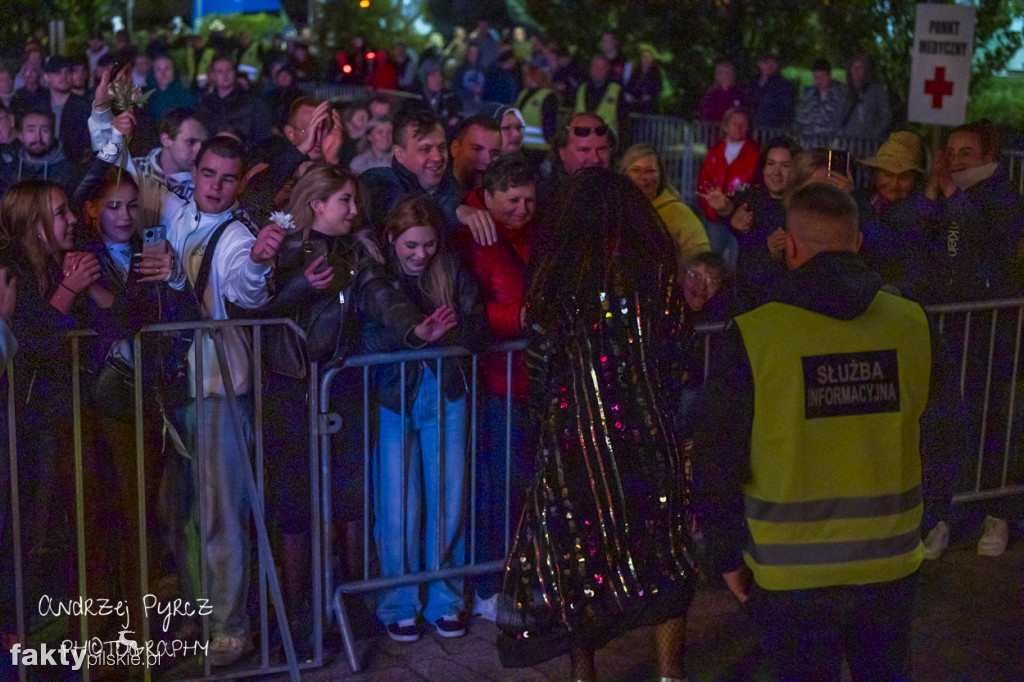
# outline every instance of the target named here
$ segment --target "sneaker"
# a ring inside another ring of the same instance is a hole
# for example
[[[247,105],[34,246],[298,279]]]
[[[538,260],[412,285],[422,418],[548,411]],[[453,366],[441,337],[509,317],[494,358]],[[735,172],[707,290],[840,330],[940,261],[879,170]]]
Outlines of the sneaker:
[[[977,550],[977,555],[994,557],[1002,555],[1006,550],[1008,539],[1008,524],[1005,520],[987,516],[984,522],[983,529],[983,534],[978,543]]]
[[[419,640],[421,636],[419,628],[417,627],[415,618],[410,618],[386,625],[387,635],[393,640],[399,642],[415,642]]]
[[[489,598],[484,599],[475,594],[473,614],[491,622],[496,622],[497,612],[497,603],[498,595],[494,594]]]
[[[451,614],[442,617],[433,623],[437,632],[441,637],[450,638],[456,638],[465,635],[466,629],[457,615]]]
[[[218,667],[232,665],[252,651],[252,646],[248,637],[244,637],[225,635],[216,635],[210,643],[208,650],[208,657],[211,665]]]
[[[948,526],[944,521],[939,521],[926,536],[924,540],[924,559],[929,560],[937,560],[948,547],[950,538],[950,531]]]

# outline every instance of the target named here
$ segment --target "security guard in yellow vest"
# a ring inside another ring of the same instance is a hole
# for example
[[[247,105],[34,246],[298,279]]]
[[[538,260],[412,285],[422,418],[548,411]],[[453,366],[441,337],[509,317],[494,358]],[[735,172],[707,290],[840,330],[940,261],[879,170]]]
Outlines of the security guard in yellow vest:
[[[577,91],[574,113],[581,113],[585,112],[594,113],[599,116],[617,133],[619,132],[619,112],[621,104],[621,85],[610,80],[610,63],[603,55],[596,55],[591,59],[590,78],[581,85]]]
[[[545,113],[553,114],[551,123],[552,133],[555,122],[553,119],[557,116],[557,94],[552,90],[547,88],[525,89],[520,95],[517,101],[516,106],[522,114],[524,122],[523,141],[523,149],[546,152],[550,149],[550,145],[545,134]]]
[[[881,290],[881,277],[868,269],[857,254],[861,243],[856,206],[851,198],[831,185],[813,184],[794,193],[788,210],[785,257],[789,272],[772,290],[768,304],[735,318],[723,336],[711,365],[702,418],[698,424],[693,453],[696,510],[707,542],[709,560],[761,628],[765,651],[779,680],[839,679],[844,656],[855,679],[907,679],[910,672],[910,634],[917,570],[921,562],[922,469],[920,421],[930,397],[933,353],[928,321],[919,305]],[[750,589],[748,569],[756,584]]]

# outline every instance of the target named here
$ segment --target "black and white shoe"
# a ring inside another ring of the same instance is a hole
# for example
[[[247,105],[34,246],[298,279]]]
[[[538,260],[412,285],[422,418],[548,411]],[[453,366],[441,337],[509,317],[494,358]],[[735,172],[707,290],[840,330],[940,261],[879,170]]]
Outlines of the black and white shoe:
[[[456,638],[465,635],[466,629],[457,614],[449,614],[442,617],[434,622],[434,626],[440,636],[447,638]]]
[[[415,618],[408,618],[386,625],[387,634],[392,640],[400,642],[417,642],[421,637],[421,633],[416,624]]]

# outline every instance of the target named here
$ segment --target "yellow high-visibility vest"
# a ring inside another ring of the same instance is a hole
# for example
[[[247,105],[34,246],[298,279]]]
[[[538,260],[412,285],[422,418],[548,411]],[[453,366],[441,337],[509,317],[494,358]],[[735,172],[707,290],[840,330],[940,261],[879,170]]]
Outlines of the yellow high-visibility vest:
[[[930,332],[921,306],[888,293],[878,292],[865,314],[853,320],[839,320],[787,304],[772,302],[736,318],[753,371],[754,413],[751,446],[751,475],[744,487],[745,514],[751,537],[743,556],[759,585],[768,590],[791,590],[892,581],[912,574],[924,558],[919,529],[922,511],[919,419],[927,404],[931,361]]]

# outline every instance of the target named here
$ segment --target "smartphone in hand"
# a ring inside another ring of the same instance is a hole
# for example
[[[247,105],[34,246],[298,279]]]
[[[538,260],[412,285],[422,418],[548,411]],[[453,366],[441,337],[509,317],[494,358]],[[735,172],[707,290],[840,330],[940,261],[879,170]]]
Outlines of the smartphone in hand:
[[[159,226],[148,227],[143,229],[143,241],[142,254],[163,254],[168,252],[168,244],[166,236],[166,226],[158,225]]]
[[[303,264],[304,269],[309,267],[317,258],[324,257],[323,261],[314,272],[318,273],[322,272],[328,268],[327,257],[327,246],[325,241],[317,239],[315,240],[306,240],[302,242]]]

